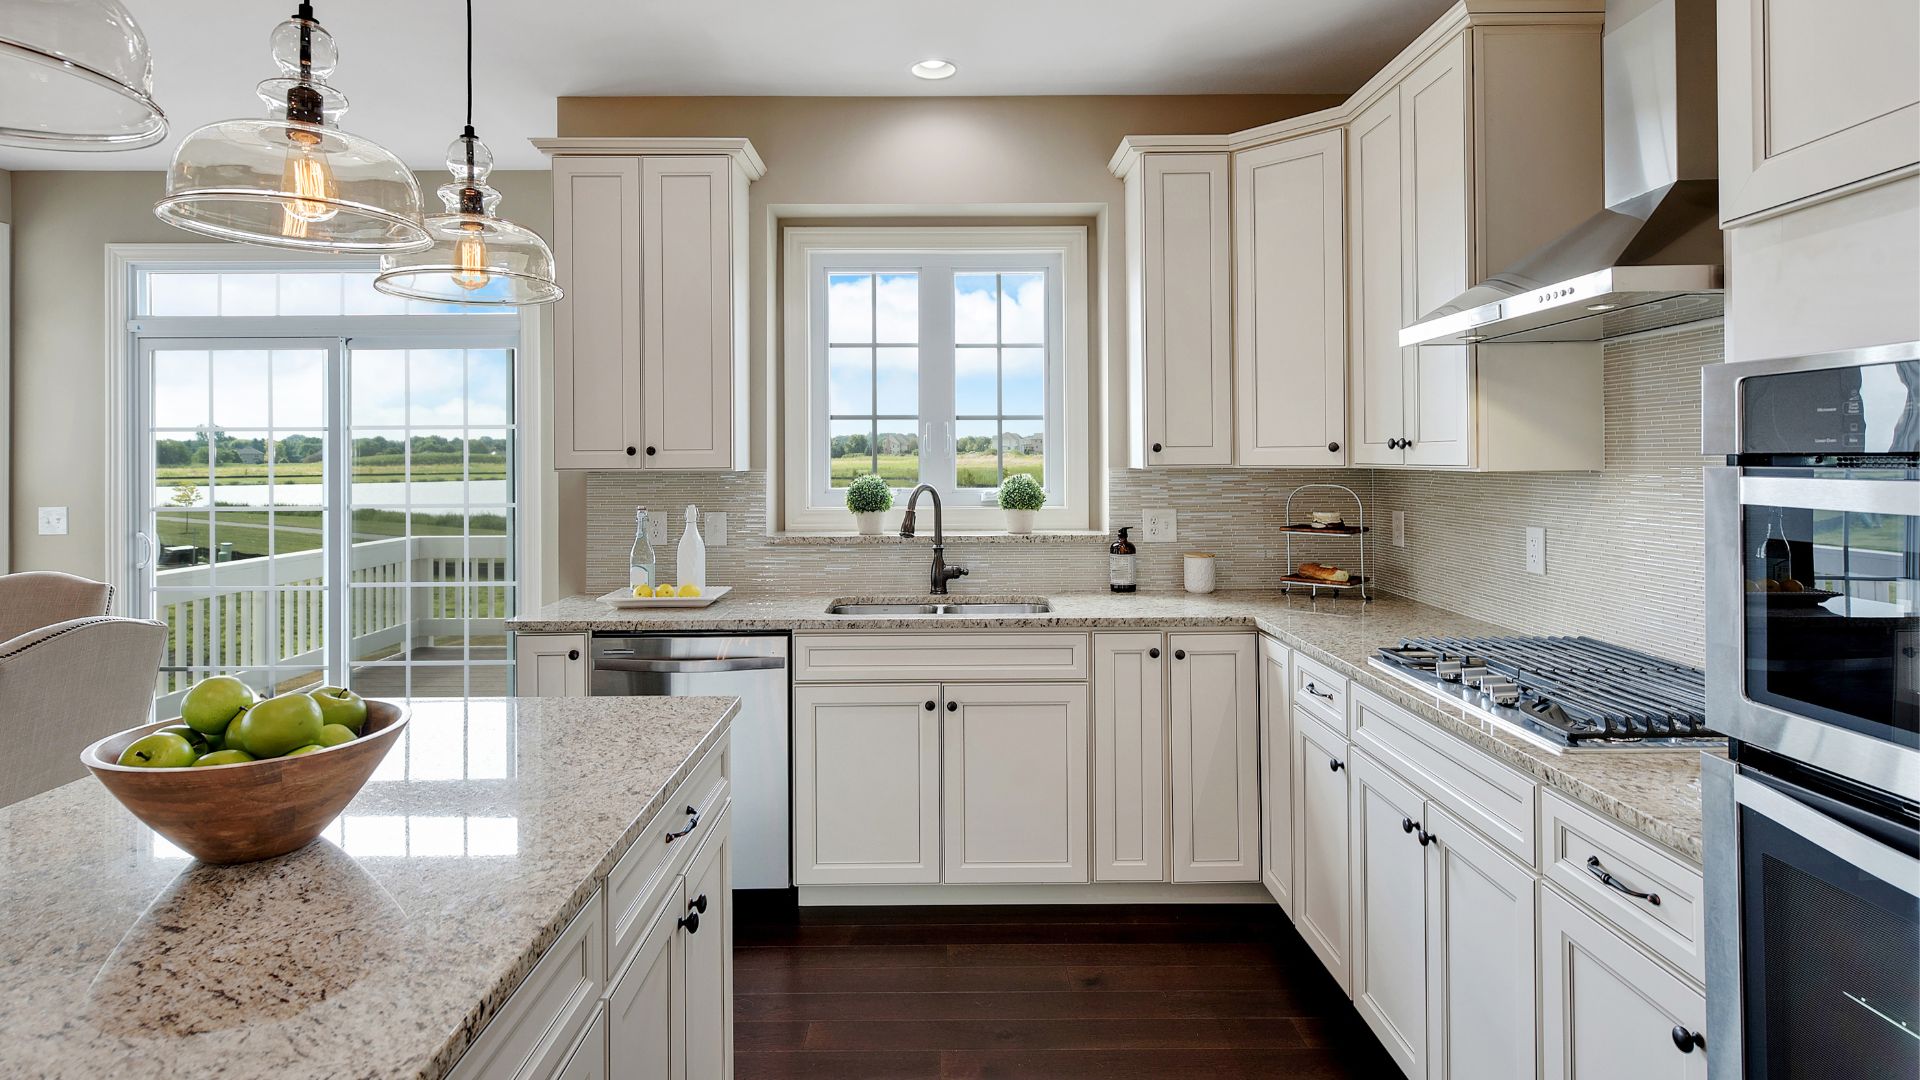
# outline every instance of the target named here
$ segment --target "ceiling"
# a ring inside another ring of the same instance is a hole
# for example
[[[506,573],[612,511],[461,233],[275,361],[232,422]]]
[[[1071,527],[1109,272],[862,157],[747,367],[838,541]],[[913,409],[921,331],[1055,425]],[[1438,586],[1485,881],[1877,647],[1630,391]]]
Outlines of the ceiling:
[[[584,95],[824,95],[927,96],[1226,93],[1342,93],[1352,91],[1450,5],[1448,0],[969,0],[963,3],[893,0],[476,0],[476,124],[505,169],[545,167],[527,138],[554,134],[554,98]],[[315,12],[336,38],[343,59],[331,82],[354,103],[341,126],[385,143],[416,168],[434,168],[460,126],[463,7],[454,0],[319,0]],[[170,116],[170,139],[148,150],[119,153],[63,153],[0,148],[0,169],[164,169],[181,137],[204,122],[262,114],[252,84],[274,73],[265,43],[273,24],[294,6],[292,0],[125,0],[151,41],[156,99]],[[959,74],[940,83],[909,76],[911,62],[936,55],[954,61]]]

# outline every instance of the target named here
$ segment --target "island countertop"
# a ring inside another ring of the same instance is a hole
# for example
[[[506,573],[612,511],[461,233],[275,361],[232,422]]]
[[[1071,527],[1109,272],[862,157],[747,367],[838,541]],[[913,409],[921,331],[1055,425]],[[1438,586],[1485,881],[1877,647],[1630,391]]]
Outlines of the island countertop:
[[[0,810],[0,1074],[9,1077],[442,1077],[601,883],[672,790],[725,734],[739,701],[719,697],[621,698],[414,700],[409,730],[323,839],[287,856],[229,868],[196,863],[132,817],[91,776]]]

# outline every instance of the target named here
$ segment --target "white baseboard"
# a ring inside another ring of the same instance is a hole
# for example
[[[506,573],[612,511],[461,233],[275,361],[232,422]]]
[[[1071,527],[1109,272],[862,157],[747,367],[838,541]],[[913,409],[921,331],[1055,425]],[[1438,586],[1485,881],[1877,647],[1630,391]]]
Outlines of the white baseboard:
[[[870,906],[1141,904],[1247,903],[1274,904],[1273,898],[1260,883],[1183,883],[1130,882],[1122,883],[1022,884],[835,885],[798,887],[798,903],[800,907]]]

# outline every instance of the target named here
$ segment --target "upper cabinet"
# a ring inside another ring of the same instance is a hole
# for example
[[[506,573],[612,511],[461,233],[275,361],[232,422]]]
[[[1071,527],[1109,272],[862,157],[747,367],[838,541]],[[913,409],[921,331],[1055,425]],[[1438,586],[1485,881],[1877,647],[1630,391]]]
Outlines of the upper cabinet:
[[[1809,200],[1915,171],[1920,161],[1920,7],[1912,0],[1718,0],[1721,216],[1729,225]]]
[[[554,158],[554,246],[560,283],[567,293],[555,313],[554,430],[556,467],[566,469],[742,469],[748,466],[747,187],[765,168],[746,140],[559,139],[537,141]]]

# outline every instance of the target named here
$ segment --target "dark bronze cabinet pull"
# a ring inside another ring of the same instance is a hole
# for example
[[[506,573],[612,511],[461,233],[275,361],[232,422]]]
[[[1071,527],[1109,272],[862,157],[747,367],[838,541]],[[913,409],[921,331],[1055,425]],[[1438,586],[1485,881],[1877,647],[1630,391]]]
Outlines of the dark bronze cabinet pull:
[[[576,661],[580,659],[580,654],[578,650],[569,650],[567,657],[569,661]]]
[[[929,700],[924,703],[924,707],[926,711],[934,711],[936,708],[936,704],[934,700]]]
[[[1437,837],[1430,832],[1421,829],[1416,838],[1421,846],[1425,847],[1437,841]]]
[[[1184,660],[1187,655],[1184,650],[1176,649],[1174,653],[1174,659],[1179,660]]]
[[[946,704],[947,711],[952,712],[957,711],[958,707],[959,707],[957,701],[949,700]]]
[[[684,928],[689,934],[697,934],[700,923],[700,914],[696,911],[677,919],[677,924],[680,928]]]
[[[1162,444],[1155,442],[1157,443],[1152,444],[1152,452],[1157,453],[1162,452]]]
[[[1310,696],[1318,697],[1330,701],[1334,701],[1334,694],[1330,692],[1324,692],[1318,689],[1314,682],[1310,681],[1305,685],[1305,689]]]
[[[1660,897],[1654,893],[1637,891],[1629,887],[1604,869],[1597,856],[1590,856],[1586,862],[1586,870],[1603,884],[1612,889],[1625,895],[1645,901],[1650,905],[1658,906],[1662,903]]]
[[[1704,1049],[1706,1045],[1706,1039],[1702,1033],[1692,1031],[1682,1025],[1676,1025],[1671,1032],[1671,1036],[1677,1048],[1683,1053],[1690,1053],[1697,1048]]]
[[[686,836],[694,831],[700,823],[701,814],[699,810],[692,806],[687,806],[684,812],[689,816],[688,824],[681,830],[666,833],[664,839],[666,843],[670,844],[675,840]]]
[[[1340,448],[1340,444],[1336,441],[1327,443],[1327,450],[1330,452],[1338,452]]]
[[[1156,648],[1150,648],[1149,653],[1149,657],[1153,659],[1157,659],[1160,657],[1161,653],[1159,648],[1155,647]]]
[[[689,910],[702,914],[706,912],[709,906],[708,897],[703,893],[694,900],[689,903]]]
[[[1330,770],[1336,772],[1340,771],[1345,767],[1344,763],[1338,759],[1330,759],[1329,764]]]
[[[1402,826],[1403,832],[1411,834],[1415,829],[1419,828],[1419,823],[1409,818],[1403,818]]]

